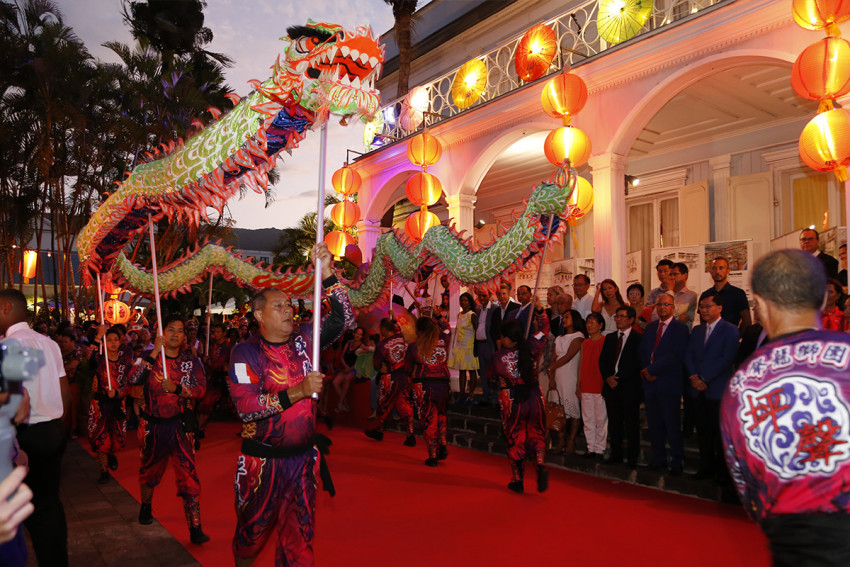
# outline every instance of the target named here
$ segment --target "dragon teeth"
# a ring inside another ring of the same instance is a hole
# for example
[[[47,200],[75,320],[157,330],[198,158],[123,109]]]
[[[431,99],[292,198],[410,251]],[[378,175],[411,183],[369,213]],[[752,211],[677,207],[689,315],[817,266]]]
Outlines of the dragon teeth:
[[[366,65],[366,64],[369,60],[369,57],[367,53],[362,53],[360,56],[360,58],[361,64]]]
[[[355,77],[355,78],[351,83],[351,87],[354,88],[359,89],[361,86],[361,82],[359,77]]]
[[[343,74],[343,75],[340,81],[341,83],[342,84],[350,86],[352,84],[351,83],[347,74]]]
[[[371,67],[375,68],[379,61],[377,57],[373,56],[369,59],[369,63]]]
[[[350,52],[350,58],[355,62],[359,60],[360,56],[360,52],[356,49],[352,49]]]
[[[348,57],[350,52],[351,51],[349,47],[345,45],[343,45],[340,49],[341,52],[344,57]]]
[[[332,61],[335,57],[338,50],[338,47],[334,46],[333,45],[329,51],[328,50],[329,57],[329,61]]]

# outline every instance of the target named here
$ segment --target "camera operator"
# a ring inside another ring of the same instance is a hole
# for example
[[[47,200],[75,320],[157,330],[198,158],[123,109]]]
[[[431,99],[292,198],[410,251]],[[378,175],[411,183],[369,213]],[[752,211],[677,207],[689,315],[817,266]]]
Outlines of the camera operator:
[[[28,421],[19,425],[17,439],[21,448],[28,456],[30,470],[25,479],[33,494],[34,513],[23,523],[29,532],[39,565],[48,565],[62,567],[68,565],[67,544],[67,528],[64,510],[59,495],[61,463],[66,441],[66,431],[62,419],[64,411],[63,395],[68,389],[61,353],[57,344],[50,339],[31,330],[27,323],[27,305],[25,296],[18,290],[9,288],[0,291],[0,334],[18,340],[23,347],[30,347],[43,351],[46,363],[34,378],[25,385],[30,397],[30,411]]]

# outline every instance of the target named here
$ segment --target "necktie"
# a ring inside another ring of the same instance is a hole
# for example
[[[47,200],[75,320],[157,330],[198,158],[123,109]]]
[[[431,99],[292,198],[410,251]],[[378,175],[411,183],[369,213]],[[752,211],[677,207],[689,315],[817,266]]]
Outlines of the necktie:
[[[712,325],[708,325],[710,326],[707,326],[704,344],[707,343],[708,340],[712,330]]]
[[[624,334],[621,330],[619,333],[616,352],[615,360],[618,362],[622,350],[624,339]]]
[[[665,322],[659,321],[658,331],[657,332],[656,339],[652,353],[651,362],[654,362],[654,355],[657,349],[663,334],[664,330]]]

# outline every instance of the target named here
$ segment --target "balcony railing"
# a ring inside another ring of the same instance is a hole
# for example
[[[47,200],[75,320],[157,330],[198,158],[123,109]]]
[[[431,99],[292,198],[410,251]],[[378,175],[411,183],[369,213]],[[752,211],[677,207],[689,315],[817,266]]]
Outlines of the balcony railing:
[[[391,142],[414,134],[426,126],[430,126],[463,113],[522,87],[527,83],[517,76],[513,58],[525,30],[503,44],[479,57],[486,65],[488,72],[486,88],[476,102],[467,108],[460,109],[453,103],[451,91],[453,80],[460,67],[455,68],[441,76],[421,86],[426,89],[430,101],[429,110],[422,123],[412,130],[405,130],[398,121],[401,112],[404,96],[381,107],[381,116],[376,119],[377,134],[366,152],[377,150]],[[563,13],[545,22],[554,31],[561,49],[556,55],[545,77],[558,72],[566,66],[574,67],[602,55],[609,49],[640,40],[652,32],[700,15],[701,11],[720,4],[728,3],[735,0],[655,0],[655,6],[646,24],[635,36],[624,42],[611,46],[599,37],[596,24],[599,0],[587,0],[573,6]]]

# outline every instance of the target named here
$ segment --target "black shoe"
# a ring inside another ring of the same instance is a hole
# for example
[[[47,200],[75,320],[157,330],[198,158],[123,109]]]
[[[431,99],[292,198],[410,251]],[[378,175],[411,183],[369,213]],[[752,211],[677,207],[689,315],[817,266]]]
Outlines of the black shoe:
[[[377,441],[382,441],[384,437],[384,432],[374,429],[366,430],[363,432],[366,436]]]
[[[548,488],[548,470],[542,465],[537,465],[537,491],[540,493],[545,492]]]
[[[649,470],[654,471],[665,469],[667,468],[666,464],[649,464],[647,467]]]
[[[680,466],[675,466],[670,468],[670,476],[674,477],[678,477],[682,475],[683,471],[682,467]]]
[[[591,459],[596,457],[596,454],[589,451],[583,455],[583,458],[587,459]]]
[[[190,539],[191,543],[198,545],[208,542],[210,539],[210,537],[204,533],[200,527],[191,527],[190,530]]]
[[[142,503],[140,507],[139,518],[139,523],[143,525],[149,525],[153,522],[152,509],[152,503]]]
[[[696,480],[701,480],[709,478],[713,478],[714,474],[703,471],[698,471],[698,472],[691,475],[690,476],[691,479]]]
[[[109,469],[113,471],[117,470],[118,466],[118,463],[117,456],[111,453],[110,452],[107,456],[108,466]]]
[[[99,484],[103,485],[108,483],[111,477],[108,471],[101,471],[101,473],[98,480],[98,484]]]
[[[437,459],[439,460],[443,460],[447,459],[448,455],[448,453],[447,446],[443,445],[442,445],[438,447],[437,455]]]
[[[424,463],[427,466],[432,467],[436,467],[438,466],[438,462],[437,458],[429,457],[431,458],[426,459]]]
[[[193,446],[195,451],[197,451],[199,450],[201,445],[200,440],[200,438],[196,435],[194,439]]]
[[[624,461],[623,460],[622,456],[618,457],[613,456],[609,456],[609,457],[602,459],[605,464],[620,464]]]
[[[416,440],[415,436],[411,434],[412,435],[408,435],[403,443],[405,446],[412,447],[416,446]]]
[[[334,426],[335,422],[334,418],[330,415],[326,414],[322,418],[329,431],[330,430],[332,430]]]
[[[524,487],[522,481],[512,481],[507,484],[508,489],[516,493],[521,494],[524,492]]]

